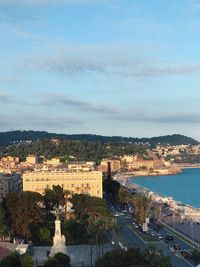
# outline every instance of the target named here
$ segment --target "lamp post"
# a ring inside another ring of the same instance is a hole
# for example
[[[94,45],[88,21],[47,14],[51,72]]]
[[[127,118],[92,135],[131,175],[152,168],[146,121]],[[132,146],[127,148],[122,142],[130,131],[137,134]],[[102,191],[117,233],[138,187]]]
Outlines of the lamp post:
[[[64,195],[65,201],[65,222],[66,220],[67,206],[66,208],[67,195],[66,194]]]

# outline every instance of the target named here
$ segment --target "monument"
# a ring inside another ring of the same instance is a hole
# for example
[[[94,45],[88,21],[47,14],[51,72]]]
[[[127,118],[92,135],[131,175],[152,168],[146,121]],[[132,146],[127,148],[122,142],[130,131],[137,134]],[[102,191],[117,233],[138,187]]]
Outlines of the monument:
[[[55,234],[53,238],[53,245],[51,249],[50,254],[49,256],[52,257],[57,253],[60,252],[66,254],[67,254],[67,252],[65,242],[65,236],[63,235],[61,235],[61,221],[59,219],[58,215],[56,216],[55,225]]]

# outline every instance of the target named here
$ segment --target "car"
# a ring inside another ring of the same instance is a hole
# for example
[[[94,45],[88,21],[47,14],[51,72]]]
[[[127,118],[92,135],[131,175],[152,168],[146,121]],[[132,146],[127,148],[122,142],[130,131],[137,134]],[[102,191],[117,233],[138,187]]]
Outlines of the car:
[[[127,213],[128,211],[124,209],[125,210],[122,210],[123,213]]]
[[[156,234],[153,232],[152,232],[149,234],[153,237],[156,237]]]
[[[159,235],[157,235],[157,236],[159,240],[163,240],[165,238],[163,236]]]
[[[120,215],[117,213],[115,213],[114,216],[117,217]]]
[[[174,239],[173,235],[166,235],[165,238],[165,240],[171,241],[175,240]]]
[[[190,251],[186,250],[181,250],[180,252],[183,257],[187,259],[192,259],[193,257],[192,253]]]
[[[124,216],[125,215],[122,211],[120,214],[119,212],[119,216]]]

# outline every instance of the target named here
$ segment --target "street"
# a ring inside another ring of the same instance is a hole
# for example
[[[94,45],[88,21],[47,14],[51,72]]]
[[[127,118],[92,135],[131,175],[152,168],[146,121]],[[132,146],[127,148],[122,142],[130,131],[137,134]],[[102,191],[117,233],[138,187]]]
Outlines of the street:
[[[120,241],[122,243],[124,247],[131,248],[138,248],[142,250],[144,250],[150,244],[146,242],[140,237],[140,231],[136,229],[135,230],[132,226],[134,219],[132,218],[130,213],[126,213],[125,215],[115,217],[116,219],[117,224],[119,227],[119,231],[114,233],[113,239],[114,239],[116,245],[118,245]],[[183,258],[179,252],[174,252],[173,253],[171,249],[173,245],[179,245],[181,249],[191,249],[191,246],[188,244],[183,240],[173,234],[175,240],[171,241],[157,240],[157,242],[154,242],[155,246],[158,251],[162,251],[164,255],[171,257],[171,263],[173,267],[188,267],[195,266],[184,258]],[[119,209],[119,204],[114,201],[108,196],[105,197],[109,207],[114,207],[116,210]],[[163,236],[164,237],[171,234],[171,232],[165,228],[164,227],[161,229],[159,229],[159,234]],[[118,248],[118,246],[115,247]]]

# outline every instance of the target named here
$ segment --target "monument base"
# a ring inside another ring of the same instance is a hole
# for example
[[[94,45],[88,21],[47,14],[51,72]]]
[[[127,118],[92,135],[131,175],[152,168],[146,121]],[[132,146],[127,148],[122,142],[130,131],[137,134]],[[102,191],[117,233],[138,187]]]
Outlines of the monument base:
[[[60,252],[66,254],[67,254],[67,252],[65,244],[65,236],[63,235],[61,235],[61,222],[58,217],[57,219],[56,217],[55,224],[55,234],[53,240],[53,245],[51,249],[50,254],[49,256],[52,257],[57,253]]]

